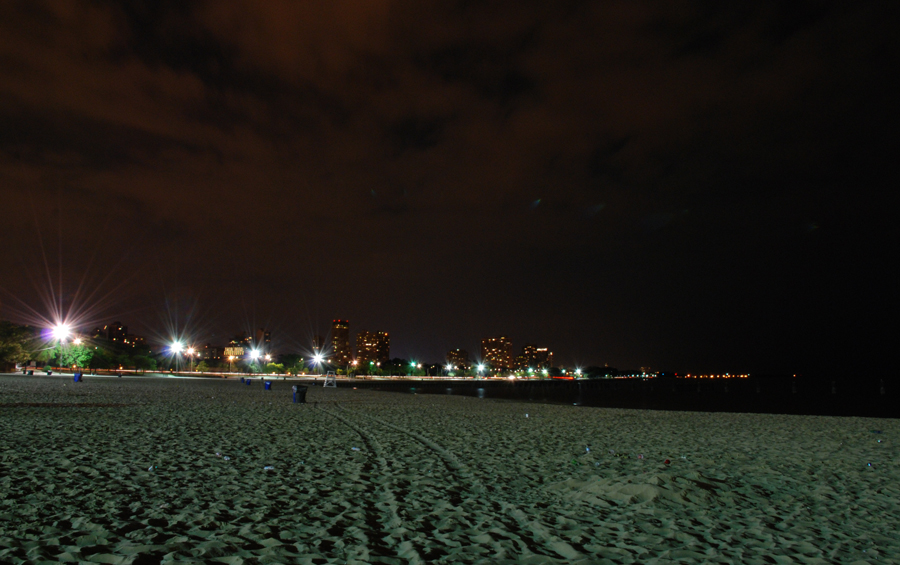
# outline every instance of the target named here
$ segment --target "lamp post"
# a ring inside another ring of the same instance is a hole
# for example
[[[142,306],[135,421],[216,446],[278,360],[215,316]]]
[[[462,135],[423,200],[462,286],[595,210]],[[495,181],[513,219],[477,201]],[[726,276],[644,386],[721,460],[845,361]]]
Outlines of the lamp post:
[[[234,357],[235,356],[232,355],[228,356],[229,364],[229,373],[233,372],[233,363]]]
[[[171,344],[170,349],[175,359],[176,371],[178,370],[179,364],[179,358],[181,353],[183,352],[184,348],[183,344],[178,341],[175,341]]]
[[[323,356],[320,354],[316,354],[313,359],[315,364],[315,368],[317,372],[316,374],[319,374],[320,366],[323,360]]]
[[[189,347],[186,351],[186,352],[190,359],[190,372],[193,372],[193,362],[195,351],[196,351],[194,347]]]
[[[256,363],[260,356],[260,351],[256,349],[254,349],[250,351],[250,356],[253,363]]]

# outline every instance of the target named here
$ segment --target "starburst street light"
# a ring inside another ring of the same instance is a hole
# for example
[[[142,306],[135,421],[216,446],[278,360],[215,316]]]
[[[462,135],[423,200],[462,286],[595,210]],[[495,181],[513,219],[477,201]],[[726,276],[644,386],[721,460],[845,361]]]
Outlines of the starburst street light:
[[[170,349],[173,354],[177,354],[181,353],[184,349],[184,345],[180,342],[179,341],[175,341],[171,344]]]
[[[324,358],[322,355],[317,353],[313,358],[313,360],[317,370],[322,362],[323,362]]]
[[[71,330],[67,323],[60,323],[53,327],[51,331],[51,334],[53,338],[59,341],[63,341],[71,334]]]

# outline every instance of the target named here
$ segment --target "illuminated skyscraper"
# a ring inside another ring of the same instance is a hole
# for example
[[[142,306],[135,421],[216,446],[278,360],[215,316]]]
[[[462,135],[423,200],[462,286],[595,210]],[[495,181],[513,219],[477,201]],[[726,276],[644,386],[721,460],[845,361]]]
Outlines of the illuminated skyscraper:
[[[386,363],[390,358],[390,340],[388,332],[374,332],[362,331],[357,334],[357,361],[361,371],[365,371],[365,367],[369,362],[380,363]]]
[[[349,337],[349,321],[345,320],[334,320],[332,328],[332,363],[339,366],[349,365],[352,359],[352,354]]]
[[[493,368],[500,369],[509,369],[513,367],[512,344],[511,340],[503,336],[494,338],[486,338],[482,340],[482,362],[487,364]]]
[[[468,369],[470,364],[468,353],[466,350],[458,349],[448,351],[446,358],[447,364],[455,368],[462,369],[460,370]]]
[[[549,351],[546,347],[540,348],[533,344],[526,344],[523,348],[522,352],[516,359],[516,368],[521,370],[534,369],[549,369],[552,365],[552,361],[553,353]]]
[[[325,343],[325,338],[317,334],[313,336],[312,347],[314,355],[318,355],[323,351]]]
[[[376,348],[377,362],[386,363],[390,360],[390,338],[388,332],[379,331],[376,335],[377,343]]]

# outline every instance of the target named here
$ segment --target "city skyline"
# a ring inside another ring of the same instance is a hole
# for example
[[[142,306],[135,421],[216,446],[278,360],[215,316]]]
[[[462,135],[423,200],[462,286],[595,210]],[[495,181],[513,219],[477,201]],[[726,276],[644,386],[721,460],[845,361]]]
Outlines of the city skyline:
[[[332,319],[350,319],[357,328],[390,331],[392,356],[436,359],[456,348],[479,352],[481,338],[498,335],[552,349],[555,364],[680,368],[685,371],[828,374],[887,367],[895,298],[889,270],[898,229],[891,200],[899,178],[892,149],[898,115],[890,82],[898,47],[893,4],[869,0],[847,4],[761,1],[752,4],[563,2],[372,1],[357,5],[338,2],[106,2],[33,0],[0,5],[0,198],[6,213],[0,225],[0,319],[36,324],[69,317],[92,328],[118,318],[150,341],[185,333],[224,343],[234,328],[270,328],[276,346],[298,349],[331,332]]]

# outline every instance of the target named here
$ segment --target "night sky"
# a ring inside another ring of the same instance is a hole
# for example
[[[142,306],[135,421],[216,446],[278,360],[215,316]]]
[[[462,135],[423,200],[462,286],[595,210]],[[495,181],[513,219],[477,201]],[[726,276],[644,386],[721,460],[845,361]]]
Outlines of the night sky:
[[[268,327],[278,352],[308,351],[313,333],[327,335],[332,318],[350,319],[351,335],[362,329],[390,331],[393,356],[438,362],[451,347],[477,352],[481,337],[508,335],[517,353],[527,341],[552,348],[558,363],[701,372],[821,372],[884,368],[896,347],[896,281],[888,276],[897,261],[897,113],[898,13],[892,1],[806,2],[439,0],[67,1],[13,0],[0,3],[0,288],[0,317],[25,322],[53,316],[45,300],[51,294],[86,327],[118,320],[153,340],[177,331],[197,342],[224,343],[238,331]]]

